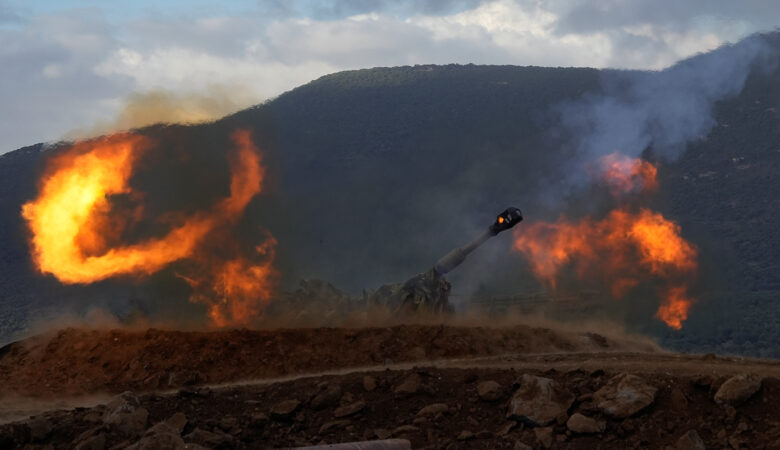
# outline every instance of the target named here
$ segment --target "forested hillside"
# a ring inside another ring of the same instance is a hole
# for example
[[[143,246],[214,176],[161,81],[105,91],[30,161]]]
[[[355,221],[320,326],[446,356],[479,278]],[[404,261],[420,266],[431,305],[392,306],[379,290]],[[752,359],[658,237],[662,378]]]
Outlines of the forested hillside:
[[[171,209],[170,198],[217,196],[227,189],[224,157],[226,136],[238,126],[254,130],[269,168],[264,194],[254,202],[241,227],[248,243],[268,230],[278,241],[277,265],[282,275],[282,286],[289,289],[301,278],[322,278],[351,293],[407,278],[430,267],[441,255],[475,237],[505,206],[520,206],[528,221],[599,212],[601,197],[590,190],[561,185],[572,149],[562,144],[560,105],[602,92],[602,72],[594,69],[451,65],[365,69],[328,75],[263,104],[209,124],[194,126],[158,126],[140,131],[155,138],[160,151],[192,154],[175,177],[165,177],[165,167],[140,172],[135,179],[151,200],[150,210],[162,213]],[[651,145],[645,155],[659,163],[660,191],[646,202],[682,225],[683,235],[701,249],[698,301],[683,331],[670,331],[653,319],[647,302],[625,299],[612,311],[633,329],[657,335],[666,344],[683,350],[714,351],[780,357],[780,194],[780,71],[770,64],[751,72],[740,95],[716,103],[714,128],[689,145],[678,159],[655,158]],[[60,286],[54,279],[33,273],[19,207],[35,195],[35,183],[46,157],[57,151],[37,145],[0,156],[0,324],[2,341],[52,306],[82,311],[95,304],[121,316],[188,309],[186,284],[172,276],[174,268],[144,280],[116,280],[89,286]],[[522,257],[511,250],[510,236],[501,236],[485,245],[451,276],[455,301],[464,308],[472,298],[539,292],[544,288],[535,281]],[[766,36],[776,51],[778,35]]]

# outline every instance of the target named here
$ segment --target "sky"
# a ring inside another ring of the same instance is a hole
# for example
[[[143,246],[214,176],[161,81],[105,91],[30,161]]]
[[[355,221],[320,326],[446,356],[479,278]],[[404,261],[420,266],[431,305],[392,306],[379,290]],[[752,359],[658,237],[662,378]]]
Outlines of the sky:
[[[150,99],[176,110],[175,120],[205,120],[268,100],[288,90],[334,71],[383,66],[457,63],[630,68],[660,70],[683,58],[719,47],[756,32],[776,30],[780,23],[780,11],[775,0],[349,0],[191,1],[0,0],[0,154],[30,144],[78,138],[137,125]],[[149,113],[148,120],[163,117]]]

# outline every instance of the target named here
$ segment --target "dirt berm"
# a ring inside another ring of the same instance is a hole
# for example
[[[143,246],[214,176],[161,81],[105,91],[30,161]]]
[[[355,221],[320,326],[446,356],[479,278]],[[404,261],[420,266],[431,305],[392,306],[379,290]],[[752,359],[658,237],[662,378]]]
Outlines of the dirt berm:
[[[0,411],[5,421],[34,413],[34,417],[0,425],[0,448],[217,448],[274,448],[390,438],[408,439],[415,449],[637,448],[686,449],[715,448],[780,448],[780,421],[776,406],[780,400],[780,363],[770,361],[666,353],[642,340],[520,326],[501,328],[411,325],[388,328],[194,332],[66,330],[17,342],[0,350]]]

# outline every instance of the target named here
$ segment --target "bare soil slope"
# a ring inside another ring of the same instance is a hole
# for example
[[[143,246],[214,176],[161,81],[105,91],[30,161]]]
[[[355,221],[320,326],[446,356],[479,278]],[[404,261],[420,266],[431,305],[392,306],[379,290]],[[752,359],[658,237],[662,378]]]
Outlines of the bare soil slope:
[[[112,330],[108,331],[71,329],[35,337],[0,348],[0,393],[39,397],[88,394],[98,392],[121,392],[125,390],[154,390],[189,385],[222,383],[394,363],[511,354],[612,351],[654,351],[655,347],[644,341],[619,340],[592,333],[569,333],[525,326],[499,328],[414,325],[404,325],[387,328],[327,328],[198,332],[169,331],[154,329],[143,331]]]
[[[177,448],[198,445],[208,448],[271,448],[389,438],[409,439],[414,449],[637,448],[780,448],[780,421],[775,406],[780,400],[780,363],[773,361],[666,353],[643,341],[522,326],[499,328],[411,325],[388,328],[197,332],[149,331],[91,331],[71,329],[18,342],[0,350],[0,404],[6,413],[32,398],[43,411],[47,402],[71,396],[70,409],[42,412],[29,419],[0,425],[0,448]],[[541,410],[554,412],[548,418],[534,416]]]

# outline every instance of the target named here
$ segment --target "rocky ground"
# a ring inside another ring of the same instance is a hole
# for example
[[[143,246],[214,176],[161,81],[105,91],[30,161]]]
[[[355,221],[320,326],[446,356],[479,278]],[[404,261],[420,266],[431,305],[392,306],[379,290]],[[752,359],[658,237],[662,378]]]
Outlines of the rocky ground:
[[[417,326],[388,329],[283,331],[281,339],[274,332],[232,331],[206,336],[153,331],[150,338],[139,332],[95,332],[108,349],[115,338],[135,343],[137,364],[150,364],[141,341],[174,341],[181,351],[161,355],[148,378],[165,370],[165,387],[144,385],[143,380],[111,376],[113,363],[104,368],[99,358],[92,363],[106,384],[91,383],[90,389],[75,390],[70,383],[68,362],[45,351],[52,346],[68,355],[68,348],[93,333],[73,330],[27,342],[0,351],[1,398],[7,411],[36,393],[39,407],[57,388],[94,396],[71,398],[88,406],[37,413],[33,417],[0,425],[0,448],[276,448],[394,438],[409,440],[413,449],[639,448],[680,449],[724,448],[745,449],[780,448],[780,363],[769,361],[673,354],[636,348],[642,345],[591,334],[565,334],[539,328],[497,329]],[[204,362],[181,369],[182,355],[197,348],[181,344],[191,338],[207,349],[211,342],[234,342],[237,347],[211,364],[249,364],[250,360],[237,358],[251,341],[268,350],[260,359],[288,358],[252,381],[236,382],[243,371],[213,370]],[[533,352],[531,346],[511,348],[522,333],[530,334],[544,351]],[[299,345],[317,349],[301,356],[293,344],[302,334],[314,339]],[[14,377],[32,379],[35,366],[41,371],[37,383],[24,388]],[[199,376],[177,386],[177,372],[195,370]],[[365,351],[364,356],[347,355],[353,348]],[[82,361],[70,354],[72,366],[81,367]],[[129,359],[117,371],[131,369]],[[280,350],[264,342],[283,343]],[[451,345],[435,341],[444,335]]]

